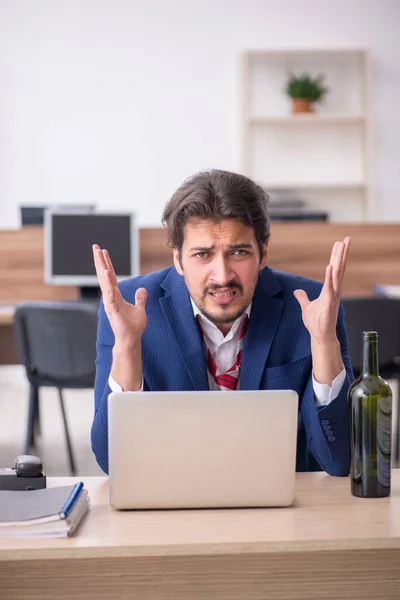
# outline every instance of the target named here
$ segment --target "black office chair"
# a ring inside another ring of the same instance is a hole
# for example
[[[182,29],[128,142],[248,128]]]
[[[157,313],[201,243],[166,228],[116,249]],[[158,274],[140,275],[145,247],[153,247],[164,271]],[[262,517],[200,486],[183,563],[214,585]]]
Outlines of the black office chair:
[[[350,359],[353,367],[354,375],[358,378],[362,368],[362,332],[369,330],[378,332],[379,355],[378,355],[380,374],[385,379],[400,378],[400,299],[377,297],[346,297],[342,300],[345,311],[345,317],[349,342]]]
[[[344,297],[342,301],[345,311],[345,317],[349,343],[349,354],[354,374],[356,378],[361,374],[362,366],[362,331],[378,331],[378,358],[380,375],[385,379],[396,379],[398,387],[400,380],[400,299],[373,296],[371,297]],[[400,421],[399,406],[397,412],[395,448],[395,462],[398,463],[400,458],[400,440],[399,435]]]
[[[39,388],[43,386],[57,387],[65,432],[71,473],[75,474],[76,470],[64,405],[62,388],[94,388],[97,324],[97,311],[98,307],[97,303],[71,302],[32,302],[18,305],[15,312],[14,327],[19,360],[25,367],[26,374],[30,384],[28,420],[24,454],[29,454],[30,449],[35,446],[35,435],[40,434],[39,403]]]

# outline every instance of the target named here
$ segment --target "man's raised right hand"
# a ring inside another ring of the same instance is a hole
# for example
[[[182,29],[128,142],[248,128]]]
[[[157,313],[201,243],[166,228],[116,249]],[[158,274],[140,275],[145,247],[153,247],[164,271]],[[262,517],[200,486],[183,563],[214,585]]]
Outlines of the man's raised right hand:
[[[93,250],[94,260],[97,276],[102,293],[105,312],[108,318],[115,337],[115,343],[119,346],[128,346],[137,344],[140,341],[147,324],[147,318],[145,307],[147,296],[147,290],[144,288],[139,288],[136,292],[134,305],[127,302],[122,296],[118,287],[117,278],[108,251],[100,248],[97,244],[93,244]]]

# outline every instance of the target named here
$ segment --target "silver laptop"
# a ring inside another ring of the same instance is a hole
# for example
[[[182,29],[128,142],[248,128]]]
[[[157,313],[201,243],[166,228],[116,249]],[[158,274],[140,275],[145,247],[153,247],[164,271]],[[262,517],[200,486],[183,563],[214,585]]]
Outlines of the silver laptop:
[[[287,506],[293,503],[294,494],[298,411],[298,394],[292,390],[274,391],[215,391],[111,393],[108,400],[109,442],[110,504],[119,509],[203,508],[220,507],[256,507]]]

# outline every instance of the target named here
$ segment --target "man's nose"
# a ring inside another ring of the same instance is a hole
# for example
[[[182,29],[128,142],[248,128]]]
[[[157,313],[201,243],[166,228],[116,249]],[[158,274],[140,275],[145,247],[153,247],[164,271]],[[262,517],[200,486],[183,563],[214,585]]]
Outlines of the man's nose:
[[[234,274],[229,260],[224,257],[216,257],[213,263],[212,280],[222,286],[227,284],[234,278]]]

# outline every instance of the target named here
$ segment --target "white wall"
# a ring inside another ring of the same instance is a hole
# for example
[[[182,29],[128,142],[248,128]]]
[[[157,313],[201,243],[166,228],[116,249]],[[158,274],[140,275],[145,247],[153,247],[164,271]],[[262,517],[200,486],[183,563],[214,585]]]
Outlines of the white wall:
[[[252,48],[357,47],[370,49],[373,59],[374,115],[375,199],[379,200],[379,219],[400,221],[400,177],[397,169],[400,146],[400,35],[400,0],[201,0],[21,0],[0,0],[0,228],[19,226],[18,204],[67,203],[96,203],[101,208],[119,207],[136,210],[141,226],[158,225],[164,204],[186,176],[207,167],[239,169],[238,84],[237,58],[241,50]]]

